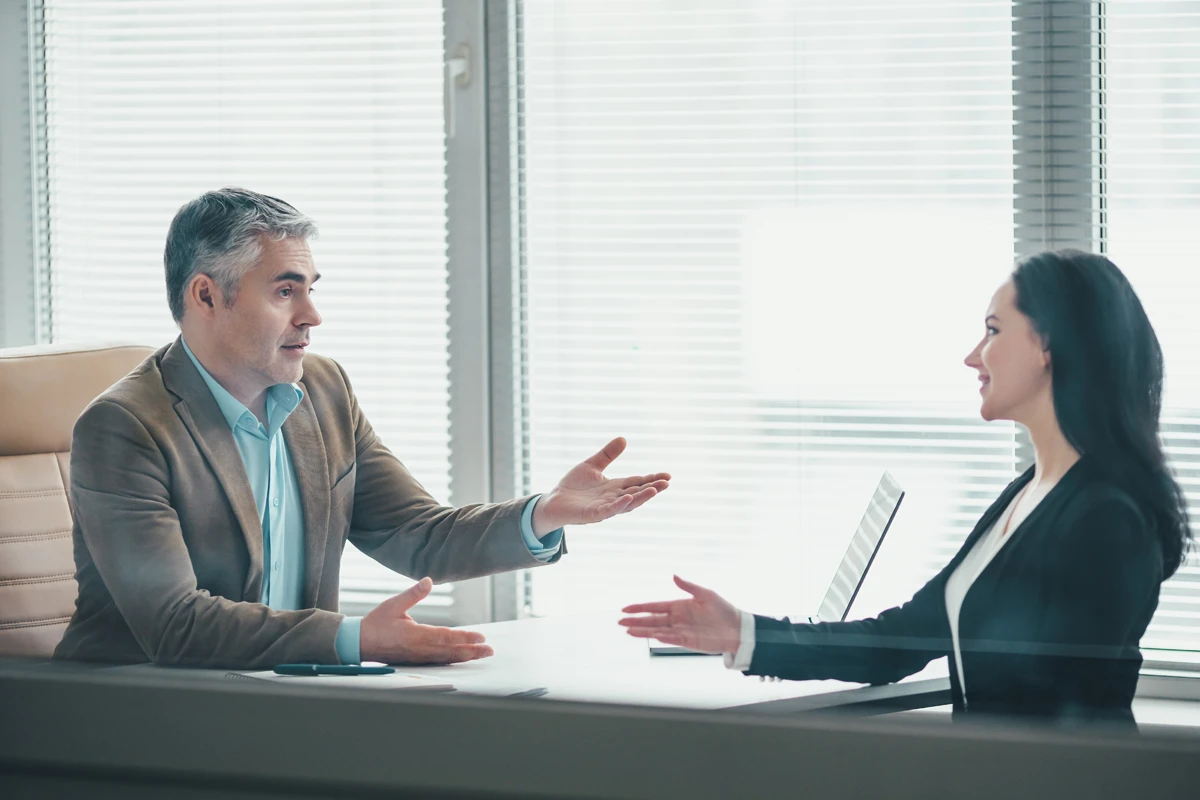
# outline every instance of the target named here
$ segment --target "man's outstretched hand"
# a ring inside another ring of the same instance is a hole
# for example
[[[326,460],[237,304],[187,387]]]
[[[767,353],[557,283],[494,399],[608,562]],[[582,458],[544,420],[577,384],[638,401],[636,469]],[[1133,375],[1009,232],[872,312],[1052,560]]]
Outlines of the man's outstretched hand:
[[[493,655],[492,648],[484,643],[484,636],[476,632],[421,624],[414,621],[407,612],[430,593],[433,584],[430,578],[426,577],[409,589],[386,600],[364,617],[360,629],[360,658],[364,661],[374,661],[392,664],[445,664],[475,660]]]
[[[619,437],[610,442],[599,452],[570,470],[551,491],[543,495],[533,511],[533,532],[539,538],[566,525],[580,525],[600,522],[637,508],[668,488],[671,475],[663,473],[614,479],[607,479],[603,472],[626,448],[626,439]]]

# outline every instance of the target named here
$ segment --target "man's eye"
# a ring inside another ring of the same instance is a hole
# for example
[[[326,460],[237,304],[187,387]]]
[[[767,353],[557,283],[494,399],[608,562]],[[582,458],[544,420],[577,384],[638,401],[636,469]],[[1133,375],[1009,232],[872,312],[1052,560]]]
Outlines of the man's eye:
[[[286,298],[291,296],[292,290],[293,289],[285,287],[279,291],[280,295]]]

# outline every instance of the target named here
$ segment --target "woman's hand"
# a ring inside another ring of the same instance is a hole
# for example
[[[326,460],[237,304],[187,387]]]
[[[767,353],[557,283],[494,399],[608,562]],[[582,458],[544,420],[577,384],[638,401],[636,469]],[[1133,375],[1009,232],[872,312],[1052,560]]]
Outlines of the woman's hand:
[[[630,605],[622,609],[623,613],[643,615],[620,619],[619,624],[626,627],[628,635],[640,638],[653,638],[668,644],[708,653],[736,653],[740,644],[741,620],[740,611],[713,591],[674,576],[674,580],[677,586],[693,596],[687,599]]]

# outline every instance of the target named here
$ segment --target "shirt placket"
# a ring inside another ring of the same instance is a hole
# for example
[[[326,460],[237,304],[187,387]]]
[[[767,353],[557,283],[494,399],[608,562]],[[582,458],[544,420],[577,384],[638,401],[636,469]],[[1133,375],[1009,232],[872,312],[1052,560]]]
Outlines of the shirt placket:
[[[268,478],[267,482],[268,496],[267,510],[269,521],[269,534],[272,545],[272,573],[281,580],[274,581],[276,589],[272,598],[272,607],[279,607],[283,599],[284,588],[282,579],[286,565],[286,546],[283,540],[284,530],[281,507],[280,488],[277,469],[278,453],[278,435],[270,435],[268,442]]]
[[[279,589],[278,572],[274,566],[279,548],[274,532],[274,516],[272,507],[273,487],[273,478],[270,459],[271,455],[270,440],[264,427],[258,422],[252,434],[256,446],[265,458],[267,466],[266,484],[263,488],[264,494],[262,525],[263,541],[263,558],[264,586],[262,594],[263,603],[274,608]]]

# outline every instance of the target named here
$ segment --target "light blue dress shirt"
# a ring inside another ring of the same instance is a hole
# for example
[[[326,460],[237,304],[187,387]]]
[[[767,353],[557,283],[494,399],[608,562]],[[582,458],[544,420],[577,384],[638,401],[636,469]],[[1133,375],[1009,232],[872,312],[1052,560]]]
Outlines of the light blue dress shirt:
[[[235,398],[208,373],[181,337],[184,349],[210,390],[230,428],[243,461],[262,525],[264,574],[261,601],[275,610],[297,610],[302,608],[305,568],[304,523],[299,486],[285,439],[280,431],[285,421],[303,400],[303,391],[297,384],[278,384],[269,388],[267,394],[267,426],[263,426],[251,411]],[[522,514],[521,532],[532,555],[540,561],[549,561],[561,547],[563,532],[560,528],[540,540],[533,533],[532,516],[540,495],[527,502]],[[360,630],[362,617],[347,617],[342,620],[334,643],[341,663],[354,664],[360,663]]]

